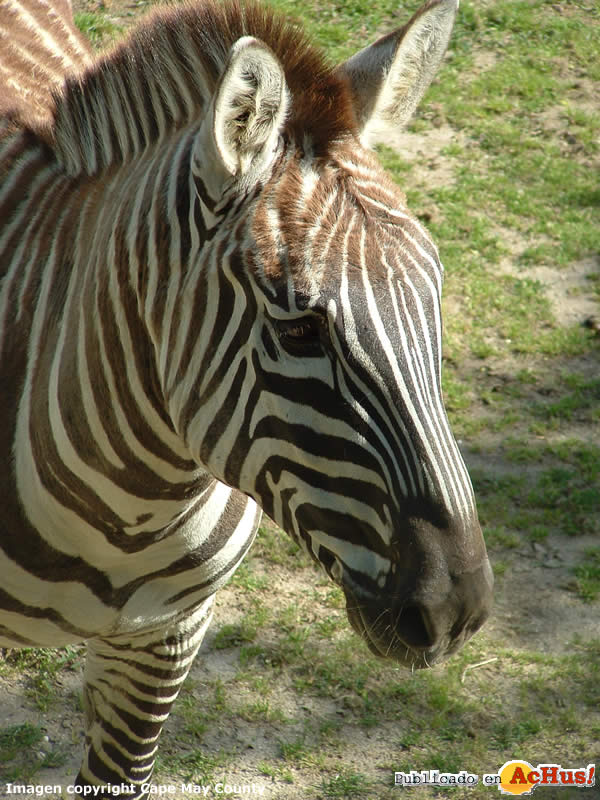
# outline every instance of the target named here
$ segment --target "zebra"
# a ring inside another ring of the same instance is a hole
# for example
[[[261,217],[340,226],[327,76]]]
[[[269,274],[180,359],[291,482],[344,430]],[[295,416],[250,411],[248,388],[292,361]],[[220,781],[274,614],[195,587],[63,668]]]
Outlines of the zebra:
[[[370,149],[375,137],[406,124],[439,67],[453,26],[459,0],[428,0],[405,25],[333,67],[297,25],[251,0],[201,0],[154,10],[114,47],[95,56],[75,27],[67,0],[1,0],[0,34],[0,432],[0,647],[87,645],[84,685],[87,742],[75,786],[129,787],[131,798],[146,794],[161,730],[209,625],[214,594],[228,581],[252,544],[263,510],[310,554],[345,595],[349,622],[374,653],[413,669],[428,667],[455,652],[483,623],[491,609],[492,577],[469,477],[446,416],[441,395],[441,264],[436,247]]]

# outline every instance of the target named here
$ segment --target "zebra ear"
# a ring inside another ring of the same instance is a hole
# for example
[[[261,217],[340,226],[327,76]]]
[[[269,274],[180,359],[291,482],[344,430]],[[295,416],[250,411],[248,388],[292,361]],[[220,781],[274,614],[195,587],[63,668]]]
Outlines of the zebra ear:
[[[458,6],[459,0],[428,0],[404,27],[383,37],[370,46],[362,50],[338,67],[338,72],[349,80],[362,143],[368,146],[377,134],[383,141],[387,130],[398,129],[407,123],[437,71],[448,44]]]
[[[242,177],[252,168],[265,168],[273,156],[275,145],[284,123],[288,104],[288,93],[283,69],[272,51],[258,39],[247,36],[238,40],[231,49],[228,61],[220,80],[213,100],[212,115],[212,136],[217,155],[229,176]]]

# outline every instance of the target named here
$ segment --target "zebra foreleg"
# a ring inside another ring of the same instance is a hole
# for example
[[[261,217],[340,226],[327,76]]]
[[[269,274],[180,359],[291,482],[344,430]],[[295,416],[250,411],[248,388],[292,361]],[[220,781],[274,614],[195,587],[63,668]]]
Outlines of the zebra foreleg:
[[[85,672],[84,701],[86,716],[86,749],[82,766],[75,782],[76,786],[109,786],[107,796],[115,797],[115,788],[123,785],[122,796],[132,798],[144,797],[143,785],[149,782],[153,770],[159,735],[188,672],[212,617],[212,596],[183,621],[159,631],[89,641]]]

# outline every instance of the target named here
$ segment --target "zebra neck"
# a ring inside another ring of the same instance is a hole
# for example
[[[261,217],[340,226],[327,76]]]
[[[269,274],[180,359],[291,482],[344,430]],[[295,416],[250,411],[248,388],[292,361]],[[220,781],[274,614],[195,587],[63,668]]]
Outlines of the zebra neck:
[[[161,537],[186,518],[203,494],[216,482],[192,461],[161,405],[152,360],[142,326],[125,297],[127,290],[112,281],[96,293],[92,301],[86,291],[77,291],[78,277],[73,277],[62,316],[55,325],[47,316],[46,329],[39,334],[38,357],[29,367],[18,419],[15,452],[19,492],[31,514],[39,512],[40,516],[32,521],[55,531],[70,530],[69,536],[78,534],[72,520],[77,519],[90,535],[93,527],[109,539],[115,534],[115,543],[123,532],[135,550]]]
[[[140,312],[139,299],[131,282],[129,250],[143,256],[132,226],[128,241],[123,231],[125,211],[132,208],[127,185],[117,172],[109,182],[73,180],[59,176],[50,168],[41,166],[41,181],[49,171],[46,188],[34,209],[23,213],[22,224],[31,230],[27,248],[18,249],[6,283],[5,329],[15,332],[3,340],[6,362],[19,371],[14,377],[15,385],[23,385],[14,444],[19,495],[38,525],[51,526],[56,536],[63,530],[78,534],[72,520],[83,520],[86,531],[98,526],[107,537],[120,530],[139,546],[170,530],[175,522],[189,514],[201,495],[214,481],[193,460],[166,412],[157,375],[154,348]],[[160,261],[162,256],[147,239],[151,229],[158,242],[169,238],[150,224],[144,211],[161,221],[162,206],[152,206],[152,197],[161,197],[161,171],[142,193],[151,205],[138,207],[146,253]],[[161,295],[160,275],[148,274],[157,266],[146,259],[144,284],[155,286],[157,296]],[[24,289],[16,280],[23,275]],[[36,357],[26,358],[26,349]],[[28,324],[28,337],[22,334]]]

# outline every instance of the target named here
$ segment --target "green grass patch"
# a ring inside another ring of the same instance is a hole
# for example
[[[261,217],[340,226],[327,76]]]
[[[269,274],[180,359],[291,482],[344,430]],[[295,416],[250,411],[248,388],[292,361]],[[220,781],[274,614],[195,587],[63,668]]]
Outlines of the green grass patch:
[[[585,562],[574,569],[574,574],[576,578],[575,587],[577,594],[585,600],[591,602],[597,599],[600,595],[600,548],[597,547],[588,549],[585,554]]]
[[[254,617],[246,618],[239,624],[228,624],[223,626],[217,633],[215,637],[215,648],[222,649],[235,646],[245,642],[251,642],[256,638],[258,627]]]
[[[43,734],[42,729],[29,723],[26,723],[18,725],[12,726],[0,730],[0,762],[6,762],[12,760],[25,749],[29,749],[41,741]]]
[[[550,530],[573,536],[600,533],[600,521],[597,510],[600,506],[600,486],[585,475],[569,467],[558,465],[528,473],[518,474],[506,473],[502,475],[473,470],[472,475],[482,524],[489,529],[489,544],[503,549],[512,548],[519,545],[519,536],[527,536],[534,541],[545,538]]]
[[[44,729],[40,726],[29,723],[23,723],[0,729],[0,778],[6,782],[23,781],[30,781],[45,768],[58,767],[64,764],[66,760],[66,755],[63,751],[47,745],[44,739]]]
[[[215,782],[223,779],[222,769],[230,764],[230,756],[223,751],[217,754],[208,755],[200,749],[195,749],[189,752],[164,753],[159,749],[156,761],[156,776],[153,780],[158,784],[161,775],[169,774],[169,781],[176,776],[180,781],[201,785]]]
[[[323,779],[321,787],[323,797],[328,798],[364,798],[368,791],[370,783],[366,776],[358,772],[346,770],[328,779]]]
[[[26,648],[18,650],[8,650],[4,658],[4,662],[11,670],[26,673],[29,678],[26,693],[40,711],[47,711],[56,699],[56,680],[59,673],[64,670],[73,670],[82,667],[83,648],[72,646],[60,649],[34,648]]]
[[[106,14],[99,11],[81,11],[74,14],[75,26],[89,39],[93,46],[97,48],[108,43],[118,35],[123,29],[109,18]]]

